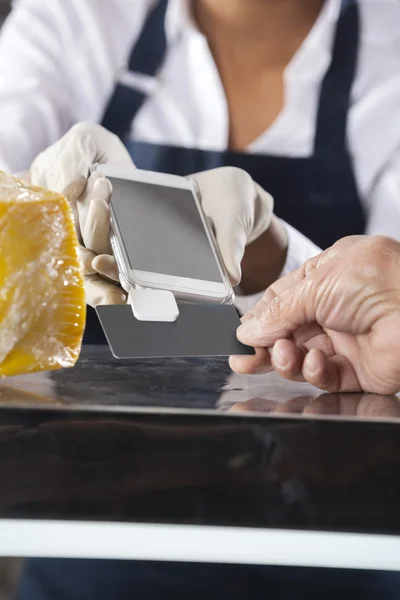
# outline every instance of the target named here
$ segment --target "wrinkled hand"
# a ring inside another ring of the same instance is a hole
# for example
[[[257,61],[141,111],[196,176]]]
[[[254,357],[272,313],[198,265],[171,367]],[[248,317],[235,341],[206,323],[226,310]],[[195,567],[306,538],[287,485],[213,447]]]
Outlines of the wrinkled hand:
[[[257,352],[255,357],[231,357],[231,368],[240,373],[259,373],[274,369],[283,377],[306,381],[328,391],[365,391],[386,394],[397,393],[400,388],[400,244],[389,238],[379,237],[356,236],[343,239],[327,250],[304,264],[301,268],[278,281],[269,288],[263,298],[249,314],[244,317],[244,322],[238,330],[238,338],[243,342],[256,348]]]
[[[87,303],[94,307],[100,304],[119,304],[125,302],[125,294],[118,284],[118,273],[112,257],[109,241],[109,202],[111,194],[111,185],[107,179],[98,173],[89,174],[90,168],[97,163],[101,164],[112,163],[132,168],[134,166],[129,154],[119,138],[99,125],[84,123],[78,123],[64,137],[39,155],[31,166],[30,175],[32,183],[63,194],[67,197],[73,210],[80,244],[80,252],[85,272],[85,286]]]

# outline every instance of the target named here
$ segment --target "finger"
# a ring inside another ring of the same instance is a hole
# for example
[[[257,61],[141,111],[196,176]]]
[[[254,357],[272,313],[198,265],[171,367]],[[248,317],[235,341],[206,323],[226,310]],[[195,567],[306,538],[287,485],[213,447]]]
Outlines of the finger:
[[[255,316],[263,312],[268,305],[278,296],[291,289],[306,278],[306,264],[303,264],[300,268],[277,280],[267,289],[263,296],[250,311],[253,316]]]
[[[335,363],[329,361],[325,354],[321,350],[313,348],[309,351],[303,361],[302,372],[305,379],[307,381],[313,385],[327,391],[337,392],[340,391],[340,376]]]
[[[85,225],[82,231],[82,237],[85,246],[91,250],[97,255],[108,254],[112,254],[110,239],[110,209],[108,204],[103,198],[96,198],[91,201],[87,212]]]
[[[317,307],[312,304],[311,300],[315,301],[315,286],[311,285],[315,282],[315,275],[318,268],[319,280],[323,277],[332,262],[342,258],[345,251],[363,240],[363,236],[349,236],[338,241],[330,248],[313,257],[307,261],[298,269],[279,279],[270,286],[266,291],[263,297],[250,311],[251,315],[261,317],[274,301],[278,305],[275,310],[279,310],[280,297],[285,296],[286,301],[289,305],[292,297],[298,301],[297,309],[298,313],[298,318],[302,321],[307,313],[307,304],[310,311],[308,322],[314,320],[313,315],[316,311]],[[301,293],[305,295],[301,299]],[[292,292],[293,296],[288,292]],[[281,303],[285,306],[285,302]]]
[[[250,244],[260,237],[270,226],[273,217],[274,199],[271,195],[258,184],[252,180],[255,198],[254,202],[254,206],[257,212],[254,216],[254,226],[252,231],[246,243]]]
[[[281,295],[297,286],[313,273],[322,260],[329,256],[330,248],[313,257],[307,261],[297,269],[289,273],[285,276],[275,281],[266,291],[263,296],[250,311],[253,316],[256,316],[262,313],[271,302]]]
[[[241,278],[241,265],[249,235],[251,231],[251,221],[254,217],[254,205],[255,191],[253,179],[243,170],[230,167],[211,170],[190,176],[197,182],[201,198],[201,204],[205,215],[212,220],[219,249],[233,286],[237,286]]]
[[[244,323],[249,320],[253,318],[255,316],[250,312],[248,312],[240,318],[240,322],[243,323]]]
[[[127,299],[126,295],[120,287],[114,284],[107,282],[96,275],[95,275],[85,277],[85,287],[86,303],[94,308],[101,305],[116,305],[125,304]]]
[[[216,240],[226,269],[228,273],[231,284],[234,287],[240,284],[242,274],[241,269],[241,265],[245,251],[247,239],[246,234],[241,224],[235,223],[230,227],[226,227],[227,224],[218,222],[215,226],[216,236]]]
[[[81,123],[75,127],[79,130],[80,126],[86,136],[86,129],[89,133],[90,146],[95,152],[95,162],[102,164],[110,163],[122,167],[132,169],[136,168],[126,147],[118,136],[112,133],[102,126],[97,124],[91,124]]]
[[[271,351],[271,364],[275,371],[283,378],[295,381],[304,381],[302,374],[302,367],[304,358],[306,354],[306,350],[303,348],[296,345],[293,341],[284,339],[276,342]]]
[[[59,153],[57,148],[50,148],[37,156],[30,169],[30,179],[33,185],[36,185],[64,195],[71,202],[75,202],[81,195],[84,191],[87,182],[88,168],[81,168],[81,164],[77,169],[62,166],[58,166],[59,162]]]
[[[270,355],[268,350],[263,348],[256,348],[256,354],[253,356],[231,356],[229,360],[229,364],[232,370],[239,374],[265,374],[272,370]]]
[[[113,281],[119,282],[119,273],[116,261],[113,255],[101,255],[95,257],[92,262],[92,265],[96,273]]]
[[[341,240],[332,247],[311,258],[307,261],[299,268],[274,282],[266,291],[263,296],[249,312],[249,316],[260,316],[275,299],[283,294],[296,287],[306,279],[311,277],[317,268],[329,261],[333,260],[338,256],[339,252],[342,252],[356,243],[363,237],[361,236],[352,236]],[[247,320],[247,315],[245,315],[243,320]]]
[[[244,323],[254,317],[261,317],[273,302],[278,302],[277,298],[278,298],[283,294],[290,291],[306,279],[307,263],[304,263],[300,268],[277,280],[267,289],[263,296],[254,306],[251,310],[242,317],[241,321]],[[308,262],[309,266],[308,269],[313,268],[313,266],[316,262],[318,257],[315,257]]]
[[[318,306],[317,287],[312,279],[304,278],[291,289],[279,295],[270,303],[257,312],[253,309],[254,318],[247,321],[240,326],[237,332],[237,337],[242,343],[254,347],[272,347],[277,340],[289,337],[297,328],[316,322],[316,313]]]
[[[89,174],[90,167],[96,163],[112,163],[129,167],[134,167],[133,163],[126,148],[116,135],[111,133],[98,124],[78,123],[71,128],[61,139],[43,152],[36,158],[31,167],[31,177],[33,183],[64,194],[71,201],[76,201],[84,191]]]
[[[64,194],[70,201],[76,201],[78,197],[82,194],[85,188],[89,172],[89,167],[93,162],[90,156],[86,154],[85,150],[79,142],[73,127],[64,137],[41,153],[37,157],[32,164],[30,170],[32,183],[36,185],[50,189],[53,191]]]
[[[82,246],[79,246],[79,249],[78,249],[81,262],[83,266],[85,276],[86,275],[91,275],[96,273],[95,269],[94,269],[92,264],[95,257],[94,253]]]
[[[302,370],[304,379],[309,383],[324,390],[331,392],[352,392],[361,391],[360,385],[353,369],[351,365],[344,357],[336,356],[329,358],[319,349],[311,349],[305,357]]]
[[[88,180],[84,191],[77,201],[77,208],[79,219],[79,224],[80,230],[84,239],[84,242],[87,247],[91,246],[93,235],[91,235],[91,224],[87,224],[88,215],[92,205],[92,201],[96,199],[101,200],[101,206],[108,205],[112,191],[111,184],[100,172],[93,172]],[[96,213],[94,216],[96,223]]]

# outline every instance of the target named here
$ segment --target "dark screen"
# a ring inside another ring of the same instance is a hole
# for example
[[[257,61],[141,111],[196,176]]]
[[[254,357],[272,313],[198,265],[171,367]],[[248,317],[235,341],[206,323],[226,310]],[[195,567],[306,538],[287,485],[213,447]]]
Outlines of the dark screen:
[[[222,278],[206,233],[194,198],[190,190],[173,188],[133,181],[111,178],[113,189],[111,202],[117,224],[121,234],[131,269],[173,276],[216,282],[222,282]]]

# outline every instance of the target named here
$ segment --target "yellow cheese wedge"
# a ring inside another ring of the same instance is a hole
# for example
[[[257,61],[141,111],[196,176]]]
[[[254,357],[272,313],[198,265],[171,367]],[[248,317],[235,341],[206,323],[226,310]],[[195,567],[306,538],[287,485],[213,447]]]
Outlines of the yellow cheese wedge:
[[[73,366],[79,358],[86,316],[84,292],[84,279],[78,252],[78,243],[71,209],[66,199],[61,195],[33,186],[0,172],[0,377],[4,377]]]

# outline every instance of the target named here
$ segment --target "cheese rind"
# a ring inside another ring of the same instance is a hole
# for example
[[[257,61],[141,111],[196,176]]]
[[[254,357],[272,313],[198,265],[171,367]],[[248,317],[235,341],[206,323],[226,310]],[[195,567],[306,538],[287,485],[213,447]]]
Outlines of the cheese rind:
[[[72,212],[67,200],[61,195],[33,186],[0,172],[0,377],[4,377],[39,371],[51,370],[74,365],[79,357],[86,318],[86,309],[84,293],[84,278],[78,251],[78,244]]]

